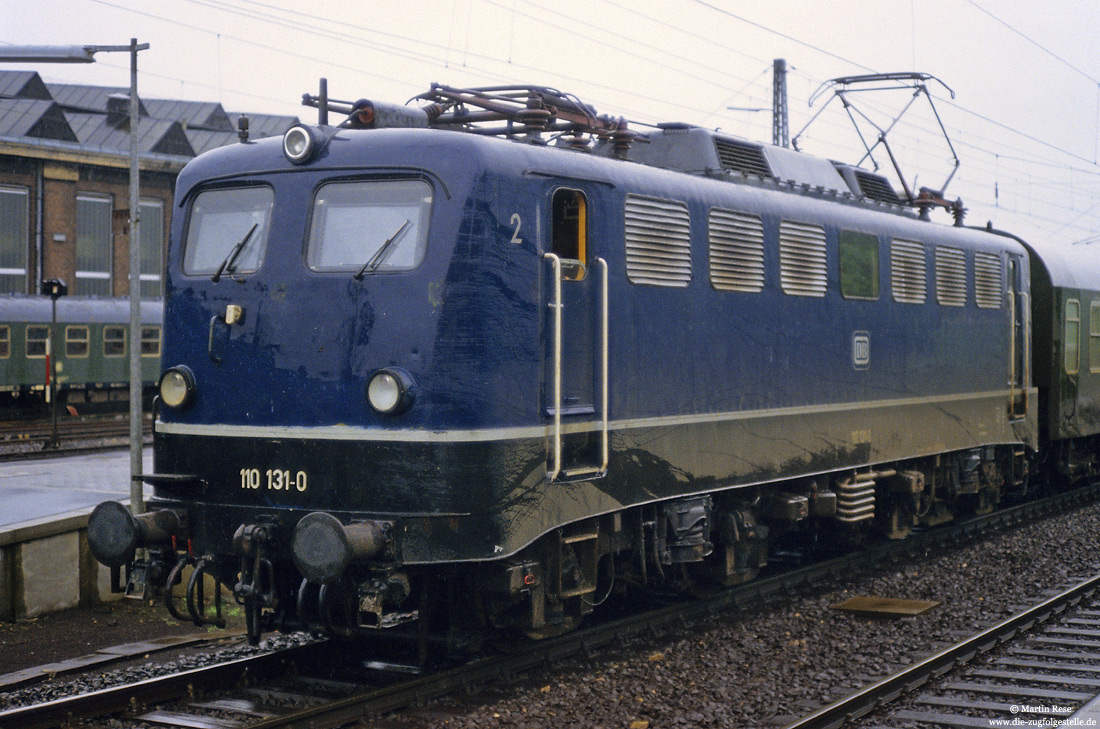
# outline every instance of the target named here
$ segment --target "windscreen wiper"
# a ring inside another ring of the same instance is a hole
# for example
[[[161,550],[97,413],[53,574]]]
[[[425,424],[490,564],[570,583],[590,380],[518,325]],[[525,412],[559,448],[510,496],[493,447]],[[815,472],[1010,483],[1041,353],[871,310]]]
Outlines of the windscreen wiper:
[[[244,236],[233,248],[212,276],[211,281],[217,283],[220,279],[222,273],[228,269],[231,274],[233,271],[233,265],[258,226],[258,222],[255,222]]]
[[[366,271],[373,272],[384,260],[391,246],[409,226],[411,221],[407,219],[399,229],[389,238],[385,241],[375,254],[360,268],[353,278],[357,281],[361,281]]]

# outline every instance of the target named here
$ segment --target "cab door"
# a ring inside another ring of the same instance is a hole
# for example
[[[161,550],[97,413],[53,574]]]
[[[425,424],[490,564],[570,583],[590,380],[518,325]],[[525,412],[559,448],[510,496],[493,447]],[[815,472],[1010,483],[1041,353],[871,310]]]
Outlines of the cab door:
[[[549,234],[550,250],[544,254],[546,304],[544,412],[550,423],[547,469],[551,480],[590,478],[607,468],[607,266],[603,259],[593,256],[589,244],[589,199],[582,189],[559,187],[550,196]]]

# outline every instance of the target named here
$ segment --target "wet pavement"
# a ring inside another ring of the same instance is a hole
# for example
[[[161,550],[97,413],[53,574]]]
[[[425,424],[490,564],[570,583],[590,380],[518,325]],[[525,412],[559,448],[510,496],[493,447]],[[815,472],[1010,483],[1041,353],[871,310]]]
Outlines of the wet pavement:
[[[88,454],[61,456],[54,458],[0,463],[0,530],[23,522],[34,521],[79,512],[86,513],[103,500],[129,501],[130,462],[128,449],[119,449]],[[145,471],[151,471],[151,449],[145,448]]]

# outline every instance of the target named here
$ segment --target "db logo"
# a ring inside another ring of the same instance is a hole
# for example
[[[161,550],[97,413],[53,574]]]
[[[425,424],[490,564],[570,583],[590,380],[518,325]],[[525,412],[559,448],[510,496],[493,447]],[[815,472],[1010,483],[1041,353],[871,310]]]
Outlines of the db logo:
[[[870,359],[870,338],[868,332],[854,332],[852,340],[852,358],[854,367],[858,369],[865,369],[869,367]]]

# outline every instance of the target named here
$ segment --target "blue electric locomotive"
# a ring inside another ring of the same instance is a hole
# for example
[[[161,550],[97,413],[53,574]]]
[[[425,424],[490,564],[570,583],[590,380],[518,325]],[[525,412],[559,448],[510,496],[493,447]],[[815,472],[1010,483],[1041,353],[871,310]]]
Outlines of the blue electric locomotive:
[[[493,626],[544,636],[571,627],[612,590],[710,577],[728,585],[753,577],[776,539],[809,532],[837,541],[873,528],[899,538],[911,527],[993,507],[1005,492],[1027,487],[1027,455],[1038,447],[1037,397],[1029,373],[1029,252],[1009,236],[929,222],[898,198],[885,179],[858,169],[687,125],[665,125],[642,136],[567,96],[542,88],[459,90],[436,86],[422,108],[316,101],[351,114],[342,125],[297,126],[280,139],[249,142],[203,154],[181,172],[166,274],[164,358],[148,513],[135,517],[117,504],[100,505],[89,524],[89,540],[99,561],[128,570],[131,583],[173,587],[191,567],[187,602],[194,621],[206,620],[195,594],[205,573],[230,586],[247,609],[251,637],[271,628],[308,628],[346,636],[411,623],[458,640]]]

